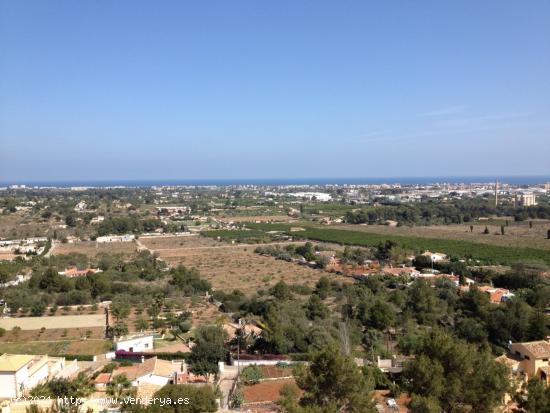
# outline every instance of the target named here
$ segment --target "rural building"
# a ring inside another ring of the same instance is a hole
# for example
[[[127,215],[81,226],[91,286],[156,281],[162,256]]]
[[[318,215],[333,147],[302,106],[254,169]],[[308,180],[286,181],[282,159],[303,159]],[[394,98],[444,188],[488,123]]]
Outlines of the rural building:
[[[297,192],[293,193],[287,193],[286,195],[287,197],[291,197],[311,200],[315,200],[323,202],[329,201],[333,198],[330,194],[318,192]]]
[[[115,350],[118,351],[122,350],[128,352],[142,352],[151,351],[153,348],[153,334],[149,335],[143,335],[125,336],[118,339],[115,343]]]
[[[110,380],[118,375],[123,374],[132,382],[132,386],[136,387],[146,383],[161,386],[172,383],[175,383],[177,374],[186,372],[186,367],[180,363],[174,363],[170,361],[158,359],[157,357],[152,357],[141,362],[130,366],[121,366],[112,372]]]
[[[429,257],[433,263],[443,261],[447,259],[447,255],[442,253],[434,253],[429,251],[425,251],[422,255],[422,256]]]
[[[85,212],[87,208],[87,204],[83,201],[81,201],[74,207],[74,211],[77,212]]]
[[[85,276],[89,273],[97,273],[102,271],[98,269],[90,268],[79,269],[76,267],[69,267],[62,271],[57,274],[70,278]]]
[[[101,216],[94,217],[91,219],[90,224],[98,224],[104,221],[105,219],[105,217],[100,215]]]
[[[520,343],[514,343],[510,345],[510,352],[509,357],[515,358],[518,362],[517,369],[517,373],[527,376],[527,378],[538,377],[548,384],[550,381],[550,366],[549,362],[550,358],[550,341],[541,340],[540,341],[536,341]]]
[[[171,216],[169,217],[178,216],[182,216],[187,214],[190,212],[190,208],[186,206],[162,206],[160,207],[156,207],[157,213],[157,215],[162,216]]]
[[[124,235],[113,235],[101,236],[96,239],[97,243],[103,243],[122,242],[129,242],[135,240],[135,235],[131,234],[126,234]]]
[[[512,298],[515,295],[507,289],[501,288],[497,288],[490,286],[481,286],[477,289],[488,294],[490,302],[498,304],[502,302],[506,301]]]
[[[76,360],[67,365],[64,357],[49,357],[45,355],[32,355],[4,354],[0,356],[0,399],[12,398],[24,396],[34,387],[47,379],[55,377],[69,377],[76,373],[78,369]]]
[[[536,201],[536,197],[535,193],[531,192],[519,192],[515,194],[515,203],[516,207],[525,207],[537,205]]]
[[[399,267],[386,266],[380,270],[384,274],[394,276],[407,275],[413,277],[419,277],[421,274],[416,268],[412,267],[407,267],[405,266]]]

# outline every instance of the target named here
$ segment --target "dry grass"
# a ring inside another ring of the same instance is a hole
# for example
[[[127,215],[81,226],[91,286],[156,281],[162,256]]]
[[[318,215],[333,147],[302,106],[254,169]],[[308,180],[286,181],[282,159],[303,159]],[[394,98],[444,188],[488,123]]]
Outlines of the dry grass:
[[[99,253],[106,253],[115,254],[120,253],[129,255],[134,253],[137,249],[136,243],[132,241],[130,242],[104,243],[97,243],[94,241],[87,241],[83,242],[61,244],[57,244],[53,252],[53,255],[63,255],[73,253],[79,253],[84,254],[90,257],[94,257]]]
[[[264,257],[253,252],[256,246],[219,244],[217,246],[205,247],[193,247],[174,249],[157,250],[165,261],[171,265],[182,264],[189,267],[196,267],[200,272],[202,277],[210,281],[215,289],[220,289],[227,291],[238,289],[246,293],[252,293],[262,288],[267,289],[282,280],[289,284],[304,284],[313,286],[322,275],[335,276],[324,271],[313,269],[284,261],[278,260],[272,257]]]
[[[0,342],[19,342],[42,341],[74,340],[78,340],[84,337],[95,339],[100,339],[104,337],[104,327],[80,327],[78,328],[52,328],[41,331],[40,329],[30,330],[23,330],[16,332],[9,330],[0,338]]]
[[[21,238],[39,236],[43,236],[48,233],[51,226],[51,224],[43,220],[38,216],[25,211],[18,211],[18,212],[5,215],[0,214],[0,238]]]
[[[67,354],[73,354],[92,355],[103,354],[112,348],[112,343],[108,340],[99,339],[99,340],[92,339],[90,340],[81,340],[71,341],[67,340],[51,341],[32,341],[12,343],[0,342],[0,353],[25,354],[46,354],[53,356]]]
[[[230,216],[220,215],[217,219],[223,222],[284,222],[289,222],[295,219],[285,215],[266,215],[244,216]]]
[[[100,327],[105,325],[105,316],[101,314],[87,314],[83,315],[48,316],[36,317],[5,318],[0,319],[0,327],[9,330],[16,326],[20,327],[23,330],[38,330],[43,327],[47,329],[64,329],[79,328]]]
[[[139,242],[151,250],[160,252],[164,250],[187,248],[208,247],[217,246],[221,243],[209,238],[197,235],[195,236],[178,236],[180,237],[172,236],[146,237],[140,237]]]

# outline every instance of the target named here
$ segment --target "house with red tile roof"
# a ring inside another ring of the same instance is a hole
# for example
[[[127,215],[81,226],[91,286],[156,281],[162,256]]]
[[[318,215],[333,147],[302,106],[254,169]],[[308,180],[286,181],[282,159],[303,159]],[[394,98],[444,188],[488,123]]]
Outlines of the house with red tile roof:
[[[99,269],[89,268],[79,269],[76,267],[68,267],[64,271],[57,273],[60,275],[70,278],[85,276],[89,273],[97,273],[102,271]]]
[[[478,290],[484,292],[489,295],[489,299],[491,303],[499,304],[500,303],[508,300],[512,298],[514,294],[510,292],[510,290],[502,288],[497,288],[490,286],[478,286]]]

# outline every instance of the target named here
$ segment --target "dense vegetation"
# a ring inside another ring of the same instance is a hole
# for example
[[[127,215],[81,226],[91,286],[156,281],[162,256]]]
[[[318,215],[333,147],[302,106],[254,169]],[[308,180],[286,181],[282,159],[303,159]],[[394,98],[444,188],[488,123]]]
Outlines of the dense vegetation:
[[[387,220],[395,221],[402,225],[425,225],[458,224],[470,222],[483,217],[513,217],[515,221],[523,221],[529,219],[550,219],[550,205],[544,204],[527,207],[515,207],[511,205],[501,205],[497,208],[486,199],[482,198],[473,198],[443,202],[439,200],[427,201],[411,204],[402,204],[371,206],[345,212],[345,222],[353,224],[369,223],[374,224],[383,223]]]

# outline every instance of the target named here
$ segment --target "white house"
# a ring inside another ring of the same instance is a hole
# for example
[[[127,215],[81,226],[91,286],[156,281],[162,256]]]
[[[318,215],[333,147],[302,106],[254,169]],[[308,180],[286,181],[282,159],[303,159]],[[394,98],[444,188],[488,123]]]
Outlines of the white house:
[[[135,240],[135,235],[131,234],[126,234],[124,235],[111,235],[101,236],[96,239],[97,243],[102,243],[121,242],[129,242]]]
[[[433,263],[443,261],[447,259],[447,255],[442,253],[434,253],[429,251],[425,251],[422,255],[430,258]]]
[[[117,351],[121,350],[129,352],[145,352],[153,350],[153,335],[135,335],[133,336],[125,336],[118,339],[115,343],[115,350]]]
[[[44,355],[22,355],[4,354],[0,356],[0,399],[4,399],[24,396],[33,388],[50,377],[62,375],[65,370],[65,358],[50,358]],[[71,364],[73,368],[77,365],[74,362],[74,366]]]
[[[186,366],[181,363],[175,363],[170,361],[158,359],[157,357],[152,357],[139,363],[129,366],[122,366],[113,371],[109,380],[109,381],[118,375],[124,375],[131,381],[132,385],[136,387],[142,384],[151,384],[161,386],[175,382],[176,377],[178,373],[186,372]]]

